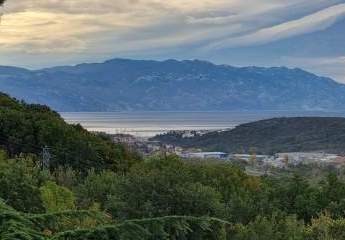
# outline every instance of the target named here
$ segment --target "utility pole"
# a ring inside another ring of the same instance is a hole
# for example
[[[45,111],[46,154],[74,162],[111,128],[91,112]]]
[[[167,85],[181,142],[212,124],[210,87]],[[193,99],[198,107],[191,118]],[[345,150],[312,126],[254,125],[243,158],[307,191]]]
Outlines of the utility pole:
[[[42,170],[49,170],[50,168],[50,163],[51,159],[50,148],[46,146],[42,148],[42,159],[41,166]]]

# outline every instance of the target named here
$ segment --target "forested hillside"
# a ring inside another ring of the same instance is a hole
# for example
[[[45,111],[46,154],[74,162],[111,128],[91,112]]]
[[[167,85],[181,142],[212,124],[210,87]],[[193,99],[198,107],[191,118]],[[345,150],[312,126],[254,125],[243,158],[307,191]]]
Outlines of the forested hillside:
[[[201,148],[208,150],[224,151],[230,153],[248,153],[254,151],[257,153],[270,154],[280,152],[313,151],[323,151],[331,153],[345,153],[345,118],[315,117],[301,117],[297,118],[278,118],[259,121],[240,125],[231,130],[216,132],[212,132],[201,136],[197,136],[189,138],[184,138],[182,132],[172,132],[152,138],[165,143],[172,144],[184,147],[192,147]]]
[[[68,125],[54,112],[43,106],[31,105],[19,102],[5,95],[0,96],[0,127],[1,135],[0,158],[0,240],[89,240],[93,239],[116,240],[155,240],[159,239],[194,240],[268,240],[304,239],[311,240],[341,240],[345,238],[345,183],[341,169],[322,177],[321,181],[313,179],[308,180],[299,175],[265,176],[260,177],[247,175],[242,167],[226,162],[193,160],[187,161],[175,156],[157,155],[142,159],[122,146],[114,145],[105,137],[92,134],[78,126]],[[48,168],[41,168],[40,146],[49,145],[54,152],[52,165]]]
[[[125,170],[131,164],[140,158],[122,146],[113,144],[107,137],[93,134],[88,132],[79,125],[69,125],[55,112],[51,111],[48,107],[39,105],[32,105],[17,101],[4,94],[0,94],[0,145],[7,151],[10,156],[15,156],[22,153],[27,154],[34,154],[38,157],[42,152],[42,148],[46,146],[50,148],[51,159],[50,166],[53,169],[62,166],[70,167],[77,169],[87,170],[91,168],[100,169],[111,169],[116,170],[121,169]]]
[[[9,159],[1,153],[0,162],[0,239],[13,240],[89,240],[93,239],[116,240],[198,239],[213,240],[268,240],[304,239],[315,240],[344,240],[345,225],[344,214],[345,183],[332,173],[321,182],[315,185],[300,177],[278,179],[271,177],[255,177],[249,176],[236,166],[219,162],[184,162],[175,157],[157,157],[148,159],[136,165],[125,175],[108,170],[100,173],[90,171],[87,176],[81,176],[71,169],[61,169],[49,172],[40,170],[33,166],[30,158]]]

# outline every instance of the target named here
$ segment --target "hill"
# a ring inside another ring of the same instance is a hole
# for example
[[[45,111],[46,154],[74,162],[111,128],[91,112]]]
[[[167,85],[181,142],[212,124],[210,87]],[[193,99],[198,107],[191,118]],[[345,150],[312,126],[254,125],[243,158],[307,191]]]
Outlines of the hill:
[[[244,67],[240,68],[224,65],[216,65],[208,62],[196,60],[192,61],[179,61],[173,60],[161,61],[146,61],[122,59],[115,59],[100,63],[82,64],[74,66],[64,66],[32,71],[23,68],[5,67],[0,67],[0,90],[31,103],[46,104],[58,111],[129,111],[133,110],[150,111],[192,111],[225,110],[319,110],[323,111],[338,110],[343,110],[345,105],[345,86],[325,77],[320,77],[300,69],[290,69],[283,67],[266,68],[254,67]]]
[[[173,132],[155,137],[154,139],[166,143],[178,145],[185,147],[195,147],[202,148],[206,150],[212,150],[223,151],[231,153],[247,153],[254,150],[258,153],[269,154],[279,152],[310,151],[324,151],[334,153],[345,153],[345,118],[299,117],[301,118],[277,118],[240,125],[231,130],[216,132],[212,132],[201,136],[197,136],[189,138],[183,138],[183,133],[179,132]]]
[[[194,239],[207,240],[242,239],[264,239],[281,240],[283,236],[292,236],[296,239],[323,239],[324,233],[332,239],[337,240],[344,239],[345,226],[344,213],[345,183],[339,170],[327,169],[328,177],[323,176],[321,182],[312,181],[298,175],[291,176],[249,176],[241,167],[232,162],[218,161],[200,161],[195,159],[186,161],[174,155],[155,155],[133,164],[134,155],[118,145],[112,144],[106,137],[92,134],[77,125],[67,125],[57,113],[44,106],[26,104],[0,93],[0,239],[13,240],[66,240],[117,239],[121,240]],[[41,146],[50,145],[53,154],[52,169],[43,171],[36,163]],[[320,120],[317,125],[314,120],[297,126],[313,125],[309,132],[316,132],[316,127],[326,124],[325,129],[334,129],[330,133],[341,132],[339,127],[344,123],[342,119],[329,119],[329,125]],[[262,130],[270,129],[275,120],[270,120]],[[88,171],[91,167],[101,171]],[[253,135],[253,129],[248,131],[248,135]],[[11,156],[1,149],[6,149]]]
[[[113,144],[107,137],[88,132],[79,125],[68,125],[58,114],[45,106],[28,104],[16,100],[4,94],[0,93],[0,149],[5,149],[10,156],[17,156],[21,154],[33,154],[40,157],[42,152],[42,148],[46,146],[50,147],[51,160],[50,165],[51,169],[63,166],[70,167],[80,170],[89,170],[90,168],[119,170],[125,168],[138,158],[137,156],[128,151],[125,147]]]

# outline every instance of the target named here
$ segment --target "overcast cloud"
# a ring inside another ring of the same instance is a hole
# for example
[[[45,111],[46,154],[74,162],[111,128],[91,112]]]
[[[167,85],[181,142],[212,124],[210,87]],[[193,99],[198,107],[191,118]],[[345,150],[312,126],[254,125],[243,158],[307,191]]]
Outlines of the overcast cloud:
[[[99,61],[115,57],[148,58],[160,59],[173,58],[201,58],[218,62],[236,64],[234,57],[243,57],[240,64],[253,65],[261,65],[258,61],[254,61],[249,57],[244,61],[246,49],[250,48],[252,52],[259,51],[263,47],[272,53],[263,55],[265,64],[277,64],[277,58],[274,54],[275,49],[271,50],[266,46],[281,41],[288,41],[309,34],[325,31],[345,20],[345,0],[252,0],[246,1],[238,0],[126,0],[8,0],[0,29],[0,65],[16,65],[37,68],[55,65],[79,63],[85,61]],[[302,56],[279,56],[280,64],[295,65],[299,64],[308,69],[318,69],[317,73],[333,77],[340,81],[345,81],[345,72],[339,71],[339,66],[344,66],[343,53],[326,52],[314,57],[310,50],[310,56],[303,56],[307,59],[318,59],[318,63],[311,61],[299,61]],[[237,55],[225,56],[232,48]],[[337,65],[336,69],[328,66],[330,61]],[[345,35],[344,31],[338,35]]]

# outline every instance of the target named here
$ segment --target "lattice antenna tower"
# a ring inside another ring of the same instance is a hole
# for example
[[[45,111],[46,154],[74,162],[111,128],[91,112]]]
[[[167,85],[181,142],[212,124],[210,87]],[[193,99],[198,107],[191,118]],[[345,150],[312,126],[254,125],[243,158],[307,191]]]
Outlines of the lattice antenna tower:
[[[50,169],[50,165],[52,156],[50,152],[51,149],[47,146],[46,146],[42,148],[42,157],[41,168],[44,170],[48,170]]]

